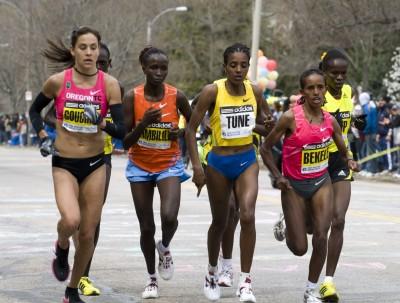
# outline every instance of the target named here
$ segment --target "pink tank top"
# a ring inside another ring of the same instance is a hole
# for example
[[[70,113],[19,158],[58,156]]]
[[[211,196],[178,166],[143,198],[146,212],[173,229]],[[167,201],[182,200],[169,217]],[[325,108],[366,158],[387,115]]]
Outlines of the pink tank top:
[[[329,155],[328,147],[332,142],[333,127],[331,115],[327,112],[322,110],[324,118],[323,122],[318,125],[309,123],[305,117],[304,110],[302,105],[297,105],[292,108],[294,114],[296,127],[295,132],[283,140],[282,161],[282,169],[283,175],[292,179],[299,180],[317,178],[323,175],[327,171]]]
[[[69,131],[73,132],[88,133],[97,133],[98,129],[97,125],[93,125],[84,115],[84,107],[89,104],[94,104],[98,112],[100,112],[101,116],[105,117],[108,109],[108,105],[106,97],[106,90],[103,72],[99,70],[95,86],[90,88],[80,88],[75,85],[72,78],[72,68],[71,68],[64,71],[64,82],[60,93],[55,100],[56,119],[62,121],[62,126]]]

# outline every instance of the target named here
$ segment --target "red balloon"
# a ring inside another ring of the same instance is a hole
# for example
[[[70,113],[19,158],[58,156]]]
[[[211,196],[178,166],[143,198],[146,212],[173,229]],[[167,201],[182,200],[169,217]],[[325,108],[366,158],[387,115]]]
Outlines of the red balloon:
[[[266,65],[267,69],[270,71],[276,70],[277,66],[277,62],[276,61],[272,59],[268,59],[268,61]]]

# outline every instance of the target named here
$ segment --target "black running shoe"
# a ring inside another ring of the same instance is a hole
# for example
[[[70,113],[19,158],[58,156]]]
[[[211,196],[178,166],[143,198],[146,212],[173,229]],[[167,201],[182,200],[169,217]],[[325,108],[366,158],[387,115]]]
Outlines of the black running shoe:
[[[55,257],[52,263],[52,270],[55,277],[58,281],[62,282],[67,280],[69,276],[70,268],[69,264],[68,263],[68,259],[69,247],[66,249],[62,249],[58,244],[58,240],[55,245]]]
[[[65,291],[65,296],[63,299],[63,303],[85,303],[85,302],[81,300],[79,295],[78,293],[78,289],[76,288],[71,288],[67,287]]]

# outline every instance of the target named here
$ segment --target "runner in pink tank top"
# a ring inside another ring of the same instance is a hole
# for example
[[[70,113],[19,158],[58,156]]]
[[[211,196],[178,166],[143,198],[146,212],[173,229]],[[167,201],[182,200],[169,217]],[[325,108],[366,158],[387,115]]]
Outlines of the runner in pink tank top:
[[[327,171],[329,154],[328,147],[332,139],[338,147],[341,154],[351,169],[357,168],[357,164],[348,156],[346,147],[341,135],[341,130],[336,120],[331,118],[329,114],[320,109],[324,102],[324,95],[326,90],[324,76],[320,70],[311,69],[304,72],[300,78],[302,101],[293,108],[284,113],[265,141],[261,149],[261,154],[264,162],[276,179],[277,186],[281,189],[281,198],[283,211],[287,229],[280,235],[280,240],[286,239],[286,244],[295,255],[302,256],[307,252],[308,243],[307,236],[307,228],[312,224],[313,244],[313,250],[310,262],[307,286],[304,295],[304,302],[320,302],[319,298],[313,293],[325,262],[327,251],[327,235],[330,225],[332,214],[333,193],[331,181]],[[274,163],[272,153],[272,148],[284,135],[282,165],[283,177]]]
[[[29,111],[32,125],[41,139],[40,150],[43,157],[52,155],[52,172],[56,201],[60,216],[57,226],[58,235],[55,247],[55,257],[52,263],[52,270],[56,279],[60,281],[66,281],[70,275],[69,256],[70,237],[79,230],[79,244],[76,248],[74,261],[69,282],[64,294],[63,303],[84,303],[78,292],[78,284],[93,254],[95,233],[96,228],[100,220],[104,197],[106,178],[106,169],[104,163],[104,146],[103,131],[117,138],[124,138],[124,131],[123,117],[120,88],[117,80],[111,76],[98,70],[97,63],[99,52],[100,34],[94,29],[87,27],[82,27],[72,32],[70,49],[49,40],[49,49],[44,50],[44,55],[58,68],[62,66],[66,69],[49,77],[44,84],[42,90],[35,99]],[[43,120],[40,113],[53,100],[55,100],[57,136],[54,145],[43,126]],[[109,108],[114,123],[103,120]]]
[[[331,142],[333,132],[332,117],[328,112],[322,111],[323,115],[323,120],[321,124],[315,124],[311,123],[305,118],[304,105],[295,105],[292,110],[294,115],[295,125],[295,129],[294,133],[284,139],[283,143],[282,156],[283,157],[282,166],[283,175],[289,178],[297,180],[319,178],[327,172],[328,160],[328,147]]]

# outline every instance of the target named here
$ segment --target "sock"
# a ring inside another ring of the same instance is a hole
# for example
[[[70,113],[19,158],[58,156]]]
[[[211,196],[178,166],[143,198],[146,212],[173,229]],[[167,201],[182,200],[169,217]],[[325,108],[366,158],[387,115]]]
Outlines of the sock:
[[[232,259],[224,259],[223,257],[220,259],[221,261],[222,268],[232,268]]]
[[[240,285],[246,282],[246,280],[248,277],[251,281],[250,273],[241,272],[239,278],[239,285]]]
[[[324,282],[332,283],[333,281],[333,276],[326,276],[324,280]]]
[[[211,266],[209,263],[208,267],[208,271],[210,275],[216,275],[218,271],[218,266]]]
[[[317,284],[318,283],[312,283],[314,282],[307,281],[306,288],[306,290],[314,290],[316,288]]]
[[[160,251],[164,254],[164,253],[169,252],[169,246],[167,247],[164,246],[162,242],[163,241],[159,241],[158,247]]]

